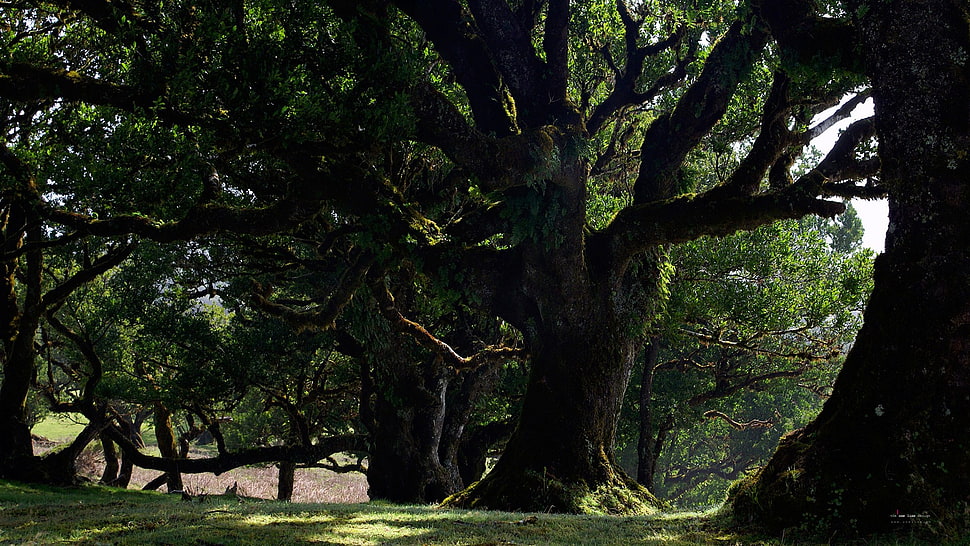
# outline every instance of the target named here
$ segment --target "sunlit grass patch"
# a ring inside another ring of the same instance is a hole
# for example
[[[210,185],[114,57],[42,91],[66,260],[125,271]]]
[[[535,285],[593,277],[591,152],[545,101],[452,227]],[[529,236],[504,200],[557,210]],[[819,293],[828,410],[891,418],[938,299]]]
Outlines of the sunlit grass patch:
[[[94,486],[61,489],[0,481],[0,543],[153,544],[249,544],[261,546],[300,543],[360,545],[417,545],[421,544],[448,545],[515,544],[520,545],[581,544],[616,546],[632,544],[678,545],[683,544],[739,544],[733,536],[712,528],[706,514],[680,513],[621,517],[586,515],[533,514],[472,510],[446,510],[428,506],[401,506],[382,503],[354,504],[307,504],[257,501],[216,494],[184,503],[179,495],[112,489]]]
[[[47,417],[32,427],[31,432],[35,435],[54,441],[70,441],[82,431],[87,422],[85,418],[79,414],[55,414]]]

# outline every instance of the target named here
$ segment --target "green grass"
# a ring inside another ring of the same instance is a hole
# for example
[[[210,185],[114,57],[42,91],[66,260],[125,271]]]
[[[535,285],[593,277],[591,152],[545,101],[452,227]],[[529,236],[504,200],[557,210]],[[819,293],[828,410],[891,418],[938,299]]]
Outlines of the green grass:
[[[31,430],[31,434],[59,443],[67,443],[73,440],[84,428],[87,422],[86,418],[79,414],[68,413],[70,414],[51,414],[33,426]],[[142,437],[146,444],[153,445],[157,444],[151,423],[146,423],[141,429]]]
[[[533,521],[528,514],[497,512],[445,510],[421,506],[400,506],[377,503],[348,505],[330,504],[294,504],[213,496],[185,503],[178,495],[104,488],[93,485],[64,489],[0,481],[0,544],[253,544],[263,546],[292,543],[371,545],[446,544],[478,545],[491,544],[579,544],[604,545],[651,544],[737,544],[737,538],[720,532],[703,515],[686,513],[641,517],[579,516],[536,514]]]
[[[87,421],[82,416],[73,414],[68,414],[64,415],[51,415],[35,425],[31,430],[32,434],[58,442],[68,442],[74,439],[83,429]]]

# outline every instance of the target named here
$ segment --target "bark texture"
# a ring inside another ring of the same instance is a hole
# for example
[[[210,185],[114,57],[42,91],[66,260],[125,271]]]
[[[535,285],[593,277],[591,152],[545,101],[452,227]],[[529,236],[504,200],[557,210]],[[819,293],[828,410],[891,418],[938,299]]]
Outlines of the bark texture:
[[[654,431],[654,418],[652,405],[653,385],[659,352],[659,337],[654,337],[646,348],[643,363],[639,396],[639,431],[637,447],[637,481],[651,492],[655,491],[655,478],[657,463],[663,444],[666,429],[660,425],[657,435]]]
[[[294,491],[296,464],[292,462],[282,462],[278,464],[278,477],[277,500],[284,501],[291,501]]]
[[[518,425],[495,468],[483,479],[446,501],[446,505],[473,508],[599,513],[647,513],[659,506],[655,498],[619,467],[614,456],[614,434],[622,400],[640,343],[642,328],[651,315],[650,305],[658,296],[659,260],[642,260],[634,277],[605,266],[609,259],[590,264],[583,242],[585,171],[575,163],[558,171],[545,191],[550,200],[545,211],[555,228],[555,237],[523,245],[515,265],[521,268],[514,308],[504,312],[524,334],[527,348],[532,357],[530,377]]]
[[[424,361],[407,347],[413,342],[403,334],[391,332],[387,349],[378,354],[373,367],[374,399],[372,415],[370,462],[367,473],[370,498],[403,503],[439,502],[464,487],[462,449],[469,441],[465,433],[474,403],[496,383],[498,369],[493,363],[485,364],[475,369],[459,371],[445,365],[440,358],[424,356]]]
[[[970,518],[970,421],[970,230],[966,217],[970,204],[970,104],[970,71],[966,54],[970,49],[970,15],[966,1],[933,1],[868,2],[859,26],[875,101],[883,183],[890,192],[890,224],[885,253],[876,260],[874,291],[865,313],[865,323],[836,383],[834,393],[815,422],[783,439],[771,461],[756,475],[735,485],[729,503],[737,519],[758,522],[776,530],[798,526],[819,533],[923,532],[946,536],[965,536]]]
[[[376,382],[380,385],[375,402],[375,426],[372,433],[372,445],[368,470],[369,497],[376,499],[383,499],[395,502],[437,502],[462,487],[454,461],[442,456],[442,431],[447,408],[445,399],[448,383],[447,370],[440,366],[413,361],[407,352],[399,352],[395,355],[388,354],[379,366],[382,370]]]
[[[591,329],[575,331],[571,335],[558,337],[555,344],[534,355],[529,386],[519,423],[498,463],[486,477],[447,501],[448,505],[472,508],[496,508],[526,511],[540,511],[600,513],[647,513],[659,506],[654,497],[621,469],[614,458],[613,442],[619,407],[629,376],[636,347],[630,340],[619,340],[588,325]]]
[[[173,413],[162,403],[159,402],[155,404],[154,421],[156,438],[161,456],[170,459],[178,459],[180,456],[171,418]],[[165,474],[168,491],[182,490],[183,486],[181,474],[177,472],[169,472]]]

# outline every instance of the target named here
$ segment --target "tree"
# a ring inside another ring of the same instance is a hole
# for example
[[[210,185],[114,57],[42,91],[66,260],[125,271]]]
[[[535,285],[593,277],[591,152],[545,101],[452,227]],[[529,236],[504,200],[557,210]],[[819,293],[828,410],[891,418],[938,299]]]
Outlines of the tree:
[[[360,252],[368,246],[350,236],[338,240],[346,248],[348,260],[335,260],[336,252],[318,253],[328,243],[311,237],[305,225],[301,235],[308,252],[306,258],[297,258],[293,244],[275,249],[281,256],[263,266],[270,272],[260,277],[267,287],[256,295],[257,306],[266,314],[283,318],[294,329],[304,332],[333,332],[335,350],[356,361],[359,372],[359,421],[354,425],[367,430],[369,441],[367,473],[370,498],[401,502],[437,502],[460,490],[471,471],[466,460],[483,461],[489,442],[477,436],[470,420],[475,409],[496,383],[505,360],[522,356],[507,340],[509,328],[456,302],[453,292],[438,289],[406,263],[396,270],[386,271],[371,259],[361,259]],[[321,287],[333,286],[344,276],[366,277],[368,285],[357,288],[354,298],[341,313],[320,309]],[[260,253],[264,259],[273,253],[265,248]],[[356,266],[366,261],[366,269]]]
[[[135,235],[165,242],[219,232],[264,234],[293,229],[323,211],[359,217],[378,248],[386,244],[400,253],[374,255],[390,260],[405,254],[427,274],[460,290],[469,303],[517,328],[531,359],[531,375],[518,426],[492,473],[449,502],[455,505],[562,511],[649,511],[655,500],[616,466],[612,448],[617,416],[634,360],[666,297],[669,270],[666,246],[708,235],[722,235],[805,214],[836,215],[844,206],[822,198],[878,192],[846,181],[871,173],[876,164],[856,158],[855,147],[871,135],[871,121],[857,122],[810,172],[793,181],[788,168],[818,127],[806,128],[806,115],[831,104],[858,82],[829,64],[801,72],[766,48],[770,38],[756,3],[601,3],[470,1],[293,3],[268,1],[225,8],[192,5],[70,4],[78,18],[60,18],[50,4],[27,8],[27,31],[3,68],[0,95],[27,104],[60,99],[80,107],[56,111],[74,124],[54,153],[73,169],[59,171],[42,193],[79,197],[63,204],[45,197],[44,218],[86,235]],[[709,145],[742,148],[745,155],[731,175],[704,193],[691,174],[692,154]],[[409,186],[385,161],[409,146],[433,147],[444,159],[426,163],[419,175],[438,184],[432,192]],[[147,195],[149,175],[161,176],[172,188],[159,201],[94,198],[95,190],[128,180],[116,165],[138,165],[134,196]],[[351,275],[331,292],[338,310],[361,285],[362,275]],[[94,146],[78,136],[85,123],[103,135]],[[181,170],[157,159],[153,146],[180,160]],[[148,136],[148,143],[124,135]]]
[[[735,486],[730,508],[740,521],[755,521],[775,530],[800,526],[826,533],[926,532],[957,537],[967,534],[970,467],[967,460],[970,395],[967,354],[968,310],[967,225],[968,195],[965,189],[970,171],[967,152],[970,141],[966,95],[970,90],[970,74],[964,53],[970,49],[969,7],[963,1],[895,2],[844,2],[848,19],[824,21],[843,30],[851,46],[863,54],[865,71],[872,81],[882,183],[889,193],[890,223],[885,252],[875,260],[875,289],[865,313],[865,323],[820,415],[811,424],[783,439],[771,460],[760,472]],[[768,23],[783,32],[794,26],[802,37],[821,21],[808,5],[803,9],[774,13]],[[810,54],[812,44],[798,39],[783,45],[800,54]],[[917,526],[900,525],[902,521],[924,523]]]
[[[0,159],[4,167],[0,197],[0,213],[3,241],[4,294],[3,335],[3,381],[0,385],[0,433],[9,439],[0,449],[0,475],[62,483],[72,483],[75,477],[74,462],[85,446],[96,437],[104,422],[92,422],[68,448],[38,458],[33,455],[27,407],[28,395],[36,373],[36,336],[46,314],[50,321],[64,300],[81,287],[124,261],[135,247],[130,244],[119,244],[104,248],[90,248],[76,237],[44,231],[38,209],[41,200],[34,173],[27,164],[4,145],[0,150]],[[60,271],[61,279],[49,274],[53,268],[45,269],[45,258],[52,249],[65,251],[69,257]],[[91,373],[91,381],[84,385],[81,404],[91,405],[94,387],[100,379],[101,370],[95,365]],[[91,251],[101,253],[92,260]]]
[[[871,288],[871,251],[860,249],[861,231],[846,233],[851,228],[809,218],[780,222],[719,240],[703,239],[671,249],[676,270],[662,329],[654,338],[637,368],[642,368],[626,401],[623,436],[637,442],[637,480],[667,500],[712,505],[722,501],[729,482],[765,461],[783,431],[802,426],[816,414],[848,347],[861,325],[861,313]]]
[[[0,466],[4,475],[15,473],[23,479],[22,463],[32,460],[24,402],[35,367],[34,339],[43,314],[78,285],[124,259],[125,244],[99,259],[86,260],[90,267],[44,294],[43,249],[55,244],[76,242],[90,236],[133,235],[166,241],[183,240],[218,231],[268,234],[295,226],[319,212],[327,190],[317,187],[319,148],[305,149],[295,167],[287,166],[294,150],[275,140],[282,126],[304,146],[315,137],[301,138],[293,120],[303,120],[316,131],[329,124],[326,112],[304,103],[315,114],[296,108],[300,98],[282,90],[279,78],[303,78],[298,69],[281,72],[261,61],[267,54],[306,66],[302,51],[336,52],[348,44],[332,42],[333,24],[314,16],[320,26],[288,27],[290,38],[302,35],[306,42],[322,40],[327,44],[281,50],[282,34],[272,32],[254,42],[229,30],[243,24],[241,11],[197,11],[194,6],[175,6],[163,14],[148,8],[147,15],[127,4],[71,6],[54,3],[13,3],[4,6],[0,92],[4,106],[3,193],[5,294],[3,383],[0,387],[0,430],[12,440],[0,447]],[[355,101],[369,99],[351,86],[328,87],[333,66],[315,65],[318,84]],[[359,175],[360,141],[350,138],[342,141],[351,160],[343,166]],[[267,111],[247,106],[229,116],[235,105],[270,104],[286,96],[285,103]],[[130,455],[138,457],[127,434],[109,429]],[[310,19],[315,7],[303,6],[292,22]],[[359,135],[359,124],[343,118],[347,136]],[[297,189],[299,179],[311,182],[322,194]],[[224,56],[240,63],[210,70]],[[373,204],[369,199],[355,205],[352,198],[343,202],[349,207]],[[212,55],[199,56],[197,46]]]
[[[397,3],[424,31],[467,95],[473,126],[439,92],[416,97],[417,139],[439,147],[459,166],[475,175],[477,189],[494,197],[446,231],[464,250],[445,255],[456,262],[475,298],[521,331],[531,358],[531,378],[518,427],[492,473],[446,503],[459,506],[574,511],[646,511],[653,499],[616,467],[612,451],[619,405],[639,346],[664,300],[668,273],[663,247],[705,235],[722,235],[786,217],[842,212],[842,205],[817,199],[818,194],[856,188],[828,183],[865,170],[850,153],[872,130],[869,122],[856,125],[816,170],[789,185],[785,154],[798,148],[804,137],[787,129],[795,98],[815,91],[780,69],[762,105],[761,132],[736,170],[719,186],[698,196],[681,194],[696,185],[682,172],[689,155],[721,122],[741,84],[759,61],[768,36],[757,20],[744,10],[719,12],[730,24],[702,29],[722,36],[705,54],[702,70],[689,72],[701,35],[693,25],[666,24],[646,5],[637,13],[623,3],[570,10],[566,2],[522,3],[517,10],[502,2],[470,2],[468,8],[446,2]],[[602,229],[591,229],[588,216],[592,165],[606,165],[622,143],[614,140],[597,158],[596,137],[616,126],[616,135],[636,134],[620,114],[640,104],[657,104],[660,111],[640,135],[631,198]],[[607,40],[590,51],[574,44],[569,29],[582,17],[616,23],[623,45]],[[569,55],[599,54],[603,78],[573,70]],[[743,130],[729,126],[744,135],[757,132],[751,118],[733,109]],[[773,166],[777,175],[774,190],[761,183]],[[496,247],[468,246],[502,234]],[[499,144],[503,141],[530,152],[517,156]],[[669,33],[644,44],[643,35],[653,30]],[[489,150],[487,133],[503,137]],[[613,50],[625,60],[623,67],[614,62]]]

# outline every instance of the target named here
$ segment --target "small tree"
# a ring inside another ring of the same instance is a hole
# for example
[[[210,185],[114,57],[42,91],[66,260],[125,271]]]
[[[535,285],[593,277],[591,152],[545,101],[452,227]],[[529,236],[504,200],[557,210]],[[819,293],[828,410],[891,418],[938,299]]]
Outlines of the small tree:
[[[858,249],[861,233],[857,233],[847,252],[836,247],[841,230],[808,219],[778,223],[717,241],[703,240],[676,248],[671,254],[677,266],[663,331],[654,336],[642,364],[638,391],[628,396],[630,420],[637,411],[638,431],[625,426],[624,433],[638,437],[638,480],[667,499],[678,499],[711,479],[718,483],[691,502],[720,503],[729,482],[761,462],[782,432],[804,424],[820,408],[820,398],[828,395],[843,354],[861,324],[861,313],[871,285],[871,251]]]

